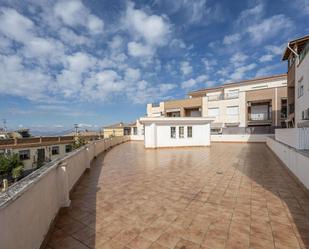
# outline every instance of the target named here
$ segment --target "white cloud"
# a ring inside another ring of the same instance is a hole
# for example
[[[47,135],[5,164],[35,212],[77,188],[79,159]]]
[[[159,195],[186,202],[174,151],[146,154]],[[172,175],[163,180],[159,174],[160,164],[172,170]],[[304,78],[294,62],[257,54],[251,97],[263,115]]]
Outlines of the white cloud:
[[[217,61],[215,59],[211,59],[203,58],[202,61],[205,67],[205,70],[208,71],[212,71],[215,65],[217,65]]]
[[[128,51],[129,55],[133,56],[134,57],[149,57],[153,55],[154,54],[154,50],[149,46],[141,44],[142,43],[133,42],[129,42],[128,45]]]
[[[0,30],[3,34],[12,39],[22,43],[33,38],[33,33],[34,25],[32,21],[19,13],[15,10],[10,8],[0,8]]]
[[[268,45],[266,46],[265,47],[265,48],[268,52],[273,54],[276,55],[282,55],[282,54],[284,50],[284,46],[286,45],[278,46],[272,45]]]
[[[205,82],[208,78],[208,76],[206,75],[201,75],[197,77],[196,80],[199,84],[200,83]]]
[[[261,62],[267,62],[272,60],[274,56],[275,55],[269,54],[267,54],[262,56],[259,58],[260,63]]]
[[[125,79],[130,82],[133,81],[138,81],[140,79],[141,75],[140,71],[139,69],[127,68],[125,72]]]
[[[264,5],[263,3],[258,1],[258,3],[254,6],[250,8],[243,10],[240,14],[236,21],[236,26],[247,26],[260,20],[262,17],[264,13]]]
[[[181,83],[181,87],[184,89],[189,89],[194,87],[198,84],[201,83],[205,83],[205,82],[208,78],[208,76],[206,75],[202,75],[198,76],[198,77],[194,79],[192,78],[188,80]]]
[[[133,4],[129,2],[124,22],[126,26],[132,33],[136,39],[141,38],[148,44],[157,45],[161,45],[166,43],[168,36],[171,31],[170,23],[162,16],[154,15],[149,15],[145,12],[139,9],[135,9]]]
[[[247,31],[252,38],[252,39],[255,43],[259,43],[265,40],[275,36],[281,31],[292,27],[292,21],[287,17],[283,15],[276,15],[269,18],[265,19],[261,22],[248,27]]]
[[[233,43],[237,42],[241,40],[241,35],[239,33],[235,33],[235,34],[228,35],[224,37],[223,42],[224,45],[229,45]]]
[[[122,47],[123,43],[124,42],[122,37],[120,35],[116,35],[116,37],[115,35],[109,43],[109,46],[113,51],[118,49]]]
[[[230,58],[230,62],[236,67],[240,67],[239,66],[243,65],[248,58],[248,56],[242,52],[237,52]]]
[[[181,83],[181,87],[185,89],[190,88],[191,88],[197,84],[197,81],[196,80],[191,78],[191,79],[188,80]]]
[[[248,72],[256,68],[257,65],[254,63],[252,63],[250,64],[236,68],[234,72],[230,75],[230,79],[233,80],[239,80],[243,79],[247,72]]]
[[[37,100],[41,99],[45,97],[45,92],[48,86],[52,82],[52,78],[45,72],[40,69],[41,68],[34,67],[30,69],[26,69],[23,61],[19,56],[15,55],[0,55],[0,92],[6,94],[18,96],[27,98],[31,100]]]
[[[182,63],[181,61],[180,68],[180,69],[183,75],[187,75],[192,73],[193,68],[192,67],[188,61],[183,61]]]
[[[163,9],[165,9],[168,13],[173,14],[177,13],[177,14],[181,15],[184,23],[192,25],[203,25],[208,24],[212,21],[220,21],[225,17],[222,15],[221,6],[217,3],[211,5],[209,0],[181,0],[173,1],[159,0],[155,0],[155,4],[159,5]]]
[[[64,27],[60,29],[58,34],[59,34],[60,39],[65,43],[66,43],[69,45],[89,45],[91,42],[89,38],[85,36],[81,35],[77,35],[74,31],[68,28]]]
[[[90,10],[79,0],[67,0],[65,1],[61,0],[63,1],[58,1],[55,5],[53,10],[56,17],[60,18],[63,22],[65,24],[72,27],[78,26],[82,26],[88,29],[88,31],[94,34],[103,33],[104,23],[101,19],[94,15],[90,13]]]

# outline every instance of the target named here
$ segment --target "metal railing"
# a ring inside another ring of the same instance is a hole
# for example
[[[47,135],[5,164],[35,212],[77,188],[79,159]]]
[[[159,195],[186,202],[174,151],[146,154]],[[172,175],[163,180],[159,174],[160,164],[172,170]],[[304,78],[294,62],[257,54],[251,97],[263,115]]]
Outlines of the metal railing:
[[[237,93],[232,93],[234,94],[226,94],[212,95],[208,96],[208,101],[215,101],[222,100],[235,99],[239,98],[239,93],[235,94]]]

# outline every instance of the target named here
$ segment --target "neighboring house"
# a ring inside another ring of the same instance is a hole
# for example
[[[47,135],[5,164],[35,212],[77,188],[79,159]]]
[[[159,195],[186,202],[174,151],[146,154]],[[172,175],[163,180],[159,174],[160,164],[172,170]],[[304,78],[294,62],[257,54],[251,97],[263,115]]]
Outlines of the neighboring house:
[[[122,122],[108,126],[103,127],[103,132],[104,138],[107,138],[115,136],[123,136],[130,135],[133,141],[134,140],[142,140],[144,135],[144,127],[138,120],[135,122],[126,124]]]
[[[103,136],[103,134],[101,132],[95,131],[81,130],[83,131],[73,132],[69,133],[63,136],[74,136],[76,140],[76,138],[78,138],[82,140],[87,143],[91,141],[97,140],[102,138]]]
[[[275,130],[275,138],[267,138],[267,144],[272,150],[289,169],[291,173],[295,175],[308,190],[309,188],[309,108],[309,35],[297,39],[289,42],[283,54],[283,60],[288,62],[288,72],[287,76],[288,86],[288,123],[290,128]]]
[[[8,153],[11,154],[18,154],[20,159],[24,165],[24,170],[31,170],[35,169],[39,166],[45,162],[48,162],[58,158],[62,157],[73,150],[74,136],[62,136],[60,137],[36,137],[24,138],[6,139],[0,140],[0,154]]]
[[[285,49],[283,57],[283,61],[288,61],[288,74],[287,72],[288,80],[288,112],[290,127],[309,127],[309,55],[308,57],[309,49],[309,35],[289,42],[289,46]]]
[[[224,130],[229,132],[238,130],[234,128],[259,127],[265,127],[269,128],[276,127],[284,127],[287,116],[287,78],[286,74],[260,78],[221,85],[216,87],[211,87],[195,91],[188,93],[189,99],[165,101],[155,105],[151,104],[147,104],[147,117],[154,117],[162,116],[169,117],[214,117],[214,121],[211,125],[211,129],[213,133],[222,133]],[[272,129],[263,129],[266,131]]]
[[[181,117],[145,117],[140,119],[140,121],[145,127],[145,148],[175,147],[192,146],[210,146],[210,124],[212,120],[211,118]]]

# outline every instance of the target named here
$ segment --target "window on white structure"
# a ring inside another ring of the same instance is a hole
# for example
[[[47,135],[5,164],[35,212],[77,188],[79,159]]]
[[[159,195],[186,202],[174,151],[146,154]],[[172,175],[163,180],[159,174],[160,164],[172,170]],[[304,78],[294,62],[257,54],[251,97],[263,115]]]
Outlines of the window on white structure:
[[[184,128],[185,127],[181,126],[179,128],[179,138],[184,138]]]
[[[303,76],[298,82],[298,98],[302,97],[304,93]]]
[[[137,127],[133,127],[133,134],[136,135],[137,135]]]
[[[68,153],[72,151],[73,149],[72,145],[70,144],[66,145],[65,146],[65,152]]]
[[[176,127],[170,127],[170,133],[171,131],[170,136],[172,138],[176,138]]]
[[[208,116],[214,117],[218,117],[220,113],[219,112],[219,108],[208,108]]]
[[[20,160],[26,160],[30,159],[30,150],[20,150],[19,152],[19,156]]]
[[[192,130],[192,126],[188,126],[187,129],[187,136],[188,138],[192,138],[193,134]]]
[[[239,107],[237,106],[228,106],[227,109],[227,115],[230,116],[237,116],[239,113]]]
[[[52,150],[50,151],[52,151],[52,155],[58,155],[59,153],[59,146],[52,146]]]

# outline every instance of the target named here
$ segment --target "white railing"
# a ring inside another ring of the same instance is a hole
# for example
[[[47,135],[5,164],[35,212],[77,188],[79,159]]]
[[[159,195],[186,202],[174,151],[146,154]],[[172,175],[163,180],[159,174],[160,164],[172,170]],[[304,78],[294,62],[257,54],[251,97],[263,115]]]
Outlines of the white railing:
[[[62,158],[52,162],[42,167],[10,187],[6,192],[0,194],[0,224],[1,228],[0,237],[0,248],[11,249],[39,249],[50,227],[60,208],[70,206],[70,197],[69,193],[88,167],[90,169],[91,162],[94,158],[111,147],[130,140],[129,136],[123,137],[116,137],[94,141],[73,152]]]
[[[309,128],[288,128],[286,129],[276,129],[275,132],[275,139],[280,142],[285,144],[296,149],[304,150],[308,150],[309,148]]]

